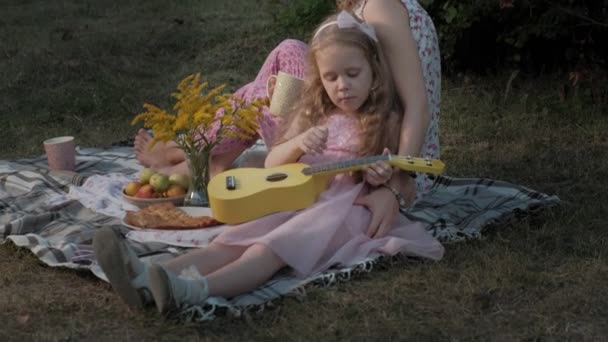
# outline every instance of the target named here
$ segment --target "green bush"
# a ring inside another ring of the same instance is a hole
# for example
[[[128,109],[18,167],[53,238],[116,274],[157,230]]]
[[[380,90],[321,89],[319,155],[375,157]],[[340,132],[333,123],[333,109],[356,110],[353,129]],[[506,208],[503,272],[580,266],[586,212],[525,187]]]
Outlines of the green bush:
[[[448,74],[465,70],[483,73],[488,72],[494,73],[506,69],[515,69],[537,74],[542,71],[568,71],[585,66],[604,66],[608,60],[608,0],[419,0],[433,19],[438,31],[444,71]],[[307,40],[314,27],[327,15],[335,10],[335,0],[270,0],[279,10],[274,13],[274,32],[281,36]]]
[[[290,38],[299,39],[307,42],[312,32],[321,22],[324,18],[334,12],[336,9],[334,0],[270,0],[273,7],[279,9],[273,14],[274,24],[273,31],[283,38]]]
[[[458,71],[466,69],[482,72],[494,72],[506,68],[518,69],[534,73],[544,70],[553,71],[568,70],[585,65],[603,65],[607,62],[608,42],[608,0],[429,0],[420,0],[432,17],[438,30],[445,71]]]

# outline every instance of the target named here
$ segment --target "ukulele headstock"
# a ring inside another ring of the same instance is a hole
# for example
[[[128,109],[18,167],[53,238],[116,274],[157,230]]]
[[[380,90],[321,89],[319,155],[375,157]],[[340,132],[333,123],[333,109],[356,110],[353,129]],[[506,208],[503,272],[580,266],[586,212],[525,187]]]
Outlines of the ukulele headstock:
[[[445,168],[445,164],[441,160],[437,159],[432,159],[428,157],[423,158],[417,157],[394,155],[390,155],[388,159],[388,163],[401,169],[407,171],[431,174],[434,175],[438,175],[444,172]]]

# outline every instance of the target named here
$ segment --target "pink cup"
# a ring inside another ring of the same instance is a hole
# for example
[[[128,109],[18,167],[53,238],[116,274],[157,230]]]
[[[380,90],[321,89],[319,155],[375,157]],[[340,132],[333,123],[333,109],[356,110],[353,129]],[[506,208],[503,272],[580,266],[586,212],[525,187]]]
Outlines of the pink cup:
[[[74,137],[70,136],[64,136],[62,137],[57,137],[45,140],[44,142],[44,146],[47,156],[49,168],[51,170],[62,170],[75,171],[75,150]]]

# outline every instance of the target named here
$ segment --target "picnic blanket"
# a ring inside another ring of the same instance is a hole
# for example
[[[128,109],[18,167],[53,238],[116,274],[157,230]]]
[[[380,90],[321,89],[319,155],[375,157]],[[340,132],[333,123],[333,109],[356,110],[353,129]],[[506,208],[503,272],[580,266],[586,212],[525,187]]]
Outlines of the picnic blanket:
[[[121,215],[125,212],[118,194],[124,184],[135,176],[142,167],[136,162],[132,146],[119,146],[106,149],[77,148],[77,173],[49,171],[45,156],[35,158],[0,162],[0,244],[8,241],[32,251],[41,261],[50,266],[89,271],[102,280],[108,280],[96,262],[92,247],[92,240],[96,230],[103,226],[113,226],[127,236],[129,242],[144,262],[155,262],[172,258],[192,248],[205,245],[220,229],[173,232],[151,231],[132,231],[122,224]],[[559,198],[506,182],[488,179],[470,178],[455,178],[442,176],[437,178],[430,192],[401,213],[412,219],[423,222],[427,230],[444,243],[449,243],[480,238],[484,228],[533,211],[558,205]],[[254,291],[230,299],[211,297],[201,306],[186,308],[180,313],[183,320],[210,320],[223,311],[238,315],[253,309],[260,310],[273,303],[274,299],[284,296],[302,297],[305,293],[305,285],[329,286],[339,281],[348,281],[355,273],[371,271],[377,263],[383,260],[382,255],[374,255],[354,265],[346,265],[303,279],[295,278],[287,269]]]

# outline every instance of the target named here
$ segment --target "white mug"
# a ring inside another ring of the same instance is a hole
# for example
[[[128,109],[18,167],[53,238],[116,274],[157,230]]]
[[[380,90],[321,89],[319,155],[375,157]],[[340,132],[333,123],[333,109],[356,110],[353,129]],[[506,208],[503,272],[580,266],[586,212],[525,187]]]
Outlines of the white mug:
[[[270,76],[267,82],[267,94],[270,99],[270,105],[269,110],[271,114],[278,116],[288,115],[291,111],[298,98],[300,97],[304,82],[304,80],[296,76],[280,71],[279,71],[277,75]],[[270,81],[272,79],[276,79],[273,93],[271,98],[268,90]]]

